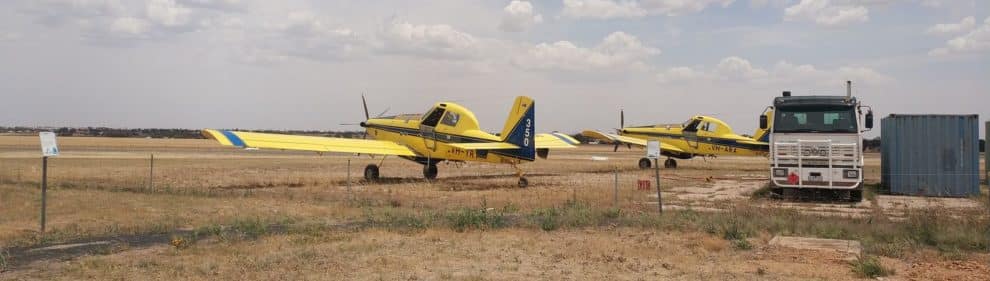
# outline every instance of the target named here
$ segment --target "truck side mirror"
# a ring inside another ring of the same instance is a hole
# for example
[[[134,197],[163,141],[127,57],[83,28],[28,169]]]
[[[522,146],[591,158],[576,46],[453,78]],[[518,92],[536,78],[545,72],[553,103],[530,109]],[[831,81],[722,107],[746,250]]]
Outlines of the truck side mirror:
[[[866,129],[872,129],[874,125],[874,118],[873,113],[874,112],[870,111],[866,114],[865,119],[865,125]]]
[[[765,115],[761,115],[759,119],[759,123],[760,129],[766,130],[769,126],[768,125],[768,117]]]

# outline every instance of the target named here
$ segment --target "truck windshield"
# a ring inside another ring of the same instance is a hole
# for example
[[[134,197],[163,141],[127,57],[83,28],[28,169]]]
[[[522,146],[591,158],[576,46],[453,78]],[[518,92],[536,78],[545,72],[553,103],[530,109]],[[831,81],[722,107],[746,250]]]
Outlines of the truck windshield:
[[[779,108],[774,119],[773,131],[779,133],[857,133],[857,125],[855,112],[853,108],[827,108],[805,107],[799,107],[797,108]]]

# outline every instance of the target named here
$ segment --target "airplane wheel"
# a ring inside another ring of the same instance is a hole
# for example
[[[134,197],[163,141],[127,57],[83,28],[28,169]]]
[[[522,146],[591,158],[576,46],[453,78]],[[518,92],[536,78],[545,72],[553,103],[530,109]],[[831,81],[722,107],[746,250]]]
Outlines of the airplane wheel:
[[[367,180],[371,181],[379,179],[379,168],[377,165],[371,164],[367,166],[366,167],[364,173],[364,178]]]
[[[438,173],[438,169],[436,165],[434,164],[427,164],[429,165],[424,165],[424,169],[423,174],[424,172],[424,177],[429,180],[433,180],[437,178]]]
[[[520,188],[524,188],[528,187],[529,183],[527,178],[523,177],[521,177],[520,179],[519,177],[518,185]]]
[[[666,159],[664,163],[664,167],[667,168],[675,169],[677,168],[677,164],[676,160],[672,159]]]
[[[652,162],[647,158],[641,158],[639,161],[639,168],[642,169],[647,169],[651,168],[652,164]]]

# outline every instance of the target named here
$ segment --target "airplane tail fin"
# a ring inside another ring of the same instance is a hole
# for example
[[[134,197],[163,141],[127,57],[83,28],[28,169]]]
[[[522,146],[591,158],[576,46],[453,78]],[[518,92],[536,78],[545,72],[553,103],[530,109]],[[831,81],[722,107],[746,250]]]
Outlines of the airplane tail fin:
[[[531,98],[523,96],[517,97],[511,110],[509,116],[501,133],[502,141],[520,147],[519,149],[500,151],[515,157],[531,161],[535,160],[536,153],[535,136],[535,103]]]

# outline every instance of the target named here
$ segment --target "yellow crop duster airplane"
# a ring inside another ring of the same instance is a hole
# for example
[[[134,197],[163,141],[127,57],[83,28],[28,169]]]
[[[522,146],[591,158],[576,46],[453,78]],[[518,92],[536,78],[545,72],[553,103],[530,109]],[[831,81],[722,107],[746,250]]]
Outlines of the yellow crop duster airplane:
[[[214,130],[209,129],[203,130],[203,135],[224,145],[245,148],[252,148],[351,153],[401,157],[422,164],[424,177],[428,179],[436,179],[438,172],[436,164],[444,161],[465,162],[482,162],[512,165],[517,171],[520,187],[528,187],[528,182],[518,164],[535,161],[536,157],[547,158],[550,149],[565,148],[574,148],[578,141],[564,134],[535,134],[535,102],[529,97],[517,97],[501,134],[495,135],[482,131],[474,114],[463,106],[448,102],[438,103],[425,114],[406,114],[389,117],[370,118],[366,104],[362,95],[366,120],[360,124],[373,139],[353,139]],[[363,173],[366,180],[379,179],[379,164],[368,165]]]
[[[659,140],[662,154],[668,158],[664,163],[664,168],[677,168],[677,162],[672,158],[683,159],[690,159],[697,156],[732,155],[766,155],[768,151],[769,129],[759,129],[754,133],[754,137],[749,137],[736,134],[724,121],[708,116],[695,116],[681,124],[624,127],[624,112],[620,112],[620,128],[613,134],[590,130],[584,131],[581,135],[614,144],[617,151],[620,144],[643,146],[647,145],[648,140]],[[651,160],[642,157],[639,161],[639,167],[644,169],[652,167]]]

